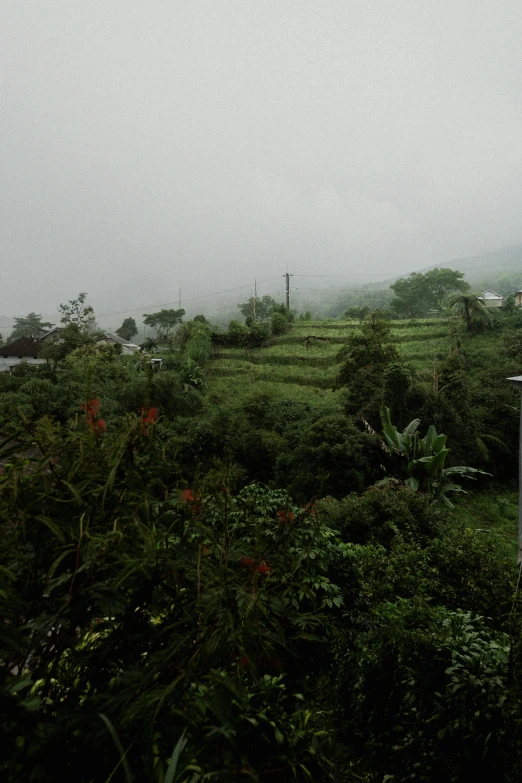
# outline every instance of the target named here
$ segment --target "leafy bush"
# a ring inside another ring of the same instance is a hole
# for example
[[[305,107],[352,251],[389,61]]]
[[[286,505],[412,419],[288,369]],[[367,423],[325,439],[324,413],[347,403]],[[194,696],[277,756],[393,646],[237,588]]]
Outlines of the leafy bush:
[[[465,612],[435,608],[414,599],[384,604],[375,611],[372,629],[360,635],[353,650],[339,643],[336,670],[337,696],[349,736],[345,739],[369,760],[372,769],[385,779],[400,781],[462,781],[471,775],[483,779],[502,779],[502,768],[497,752],[503,729],[502,709],[506,694],[508,650],[507,637],[492,632],[484,619]]]
[[[340,500],[329,498],[319,501],[318,512],[327,523],[339,530],[344,540],[360,544],[375,543],[388,547],[397,535],[407,541],[423,544],[436,536],[441,522],[445,515],[441,509],[434,508],[428,496],[418,494],[406,487],[398,485],[389,485],[380,487],[371,487],[361,495],[353,493]]]
[[[18,435],[17,451],[24,443],[38,445],[39,456],[11,458],[1,475],[0,515],[3,543],[0,566],[0,597],[4,627],[0,643],[2,697],[3,771],[13,779],[54,780],[63,774],[79,780],[107,779],[120,763],[143,779],[161,780],[179,737],[187,741],[180,764],[185,773],[228,780],[278,772],[280,780],[318,777],[324,736],[320,715],[309,712],[299,692],[304,663],[332,632],[330,615],[342,604],[339,588],[328,579],[329,565],[340,545],[333,531],[293,505],[285,492],[251,484],[234,498],[226,485],[211,495],[178,487],[176,468],[156,432],[157,411],[127,419],[124,429],[110,437],[100,426],[93,400],[85,409],[84,427],[68,433],[44,420]]]
[[[350,491],[362,491],[375,478],[378,464],[378,446],[375,438],[363,432],[347,417],[340,414],[330,414],[321,417],[299,432],[299,438],[292,451],[281,454],[276,463],[275,479],[278,485],[286,487],[291,494],[299,500],[304,501],[325,495],[344,496]]]

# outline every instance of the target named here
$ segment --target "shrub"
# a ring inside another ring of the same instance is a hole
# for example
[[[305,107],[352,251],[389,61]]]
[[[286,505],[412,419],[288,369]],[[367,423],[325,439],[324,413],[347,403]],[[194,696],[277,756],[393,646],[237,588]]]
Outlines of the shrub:
[[[413,599],[384,604],[375,611],[372,629],[360,635],[353,649],[340,642],[336,667],[337,696],[350,743],[369,760],[374,772],[397,781],[462,781],[470,775],[483,779],[502,779],[502,764],[498,752],[503,729],[502,707],[506,696],[508,651],[507,636],[493,633],[484,619],[465,612],[434,608],[420,601]]]

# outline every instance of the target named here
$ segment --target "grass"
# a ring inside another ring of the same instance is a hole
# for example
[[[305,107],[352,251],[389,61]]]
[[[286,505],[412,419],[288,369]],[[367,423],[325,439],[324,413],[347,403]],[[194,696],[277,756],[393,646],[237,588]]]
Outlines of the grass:
[[[518,549],[518,491],[505,490],[501,492],[492,491],[488,492],[470,493],[457,500],[454,513],[466,526],[472,530],[494,538],[498,547],[508,559],[512,559],[516,565]]]
[[[273,339],[268,346],[254,349],[218,347],[208,371],[209,393],[216,401],[231,402],[243,400],[261,385],[268,384],[271,392],[280,398],[307,400],[313,395],[314,401],[338,399],[331,391],[339,366],[338,354],[340,349],[362,327],[358,321],[296,321],[290,332]],[[447,354],[456,338],[450,332],[451,321],[444,319],[390,321],[392,339],[402,361],[411,364],[417,372],[432,371],[435,357],[441,358]],[[498,354],[498,335],[493,331],[472,336],[460,330],[458,337],[471,366],[478,367],[493,365]],[[310,335],[328,339],[322,340],[305,342]]]
[[[329,389],[297,383],[283,383],[270,380],[247,378],[238,375],[224,376],[214,375],[209,384],[208,399],[212,404],[235,408],[242,407],[255,394],[268,394],[277,402],[284,400],[291,400],[295,402],[309,404],[312,408],[325,407],[335,409],[338,405],[338,400],[340,392]]]

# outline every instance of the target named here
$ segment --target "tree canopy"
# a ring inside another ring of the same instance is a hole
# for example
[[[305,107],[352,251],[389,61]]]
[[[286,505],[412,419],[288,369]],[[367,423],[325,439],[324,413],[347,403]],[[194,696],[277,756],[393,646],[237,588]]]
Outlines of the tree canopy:
[[[182,320],[185,313],[184,309],[163,309],[158,312],[150,314],[144,314],[143,320],[144,324],[148,325],[156,330],[158,342],[167,342],[171,336],[174,329]]]
[[[453,296],[451,303],[451,308],[459,314],[466,326],[467,331],[472,332],[481,331],[491,324],[491,315],[476,295],[462,294]]]
[[[464,273],[446,268],[436,268],[424,273],[414,272],[407,277],[399,279],[389,287],[394,291],[395,296],[390,305],[396,313],[410,317],[425,315],[432,311],[440,311],[446,307],[449,295],[456,292],[465,293],[469,288],[469,284],[463,279]]]
[[[266,295],[259,298],[250,297],[248,301],[238,305],[238,307],[245,319],[265,321],[270,319],[270,317],[275,310],[279,308],[278,304],[270,295]]]
[[[127,317],[129,318],[125,318],[121,326],[116,330],[116,334],[123,339],[131,342],[133,338],[138,332],[138,330],[135,319],[131,317]]]
[[[96,325],[95,316],[92,306],[86,304],[87,292],[80,292],[76,299],[59,304],[59,310],[61,314],[61,323],[65,326],[75,325],[80,332],[84,333],[88,333],[93,331]]]
[[[31,311],[27,316],[15,318],[15,326],[9,340],[13,342],[23,337],[30,337],[35,338],[40,336],[47,332],[53,325],[51,322],[42,322],[42,316]]]

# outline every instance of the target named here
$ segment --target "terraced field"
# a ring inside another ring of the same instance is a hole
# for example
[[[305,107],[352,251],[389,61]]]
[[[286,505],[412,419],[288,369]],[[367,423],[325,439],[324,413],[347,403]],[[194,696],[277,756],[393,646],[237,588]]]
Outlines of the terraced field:
[[[210,399],[217,403],[238,404],[255,392],[267,392],[280,398],[289,398],[311,404],[334,404],[339,393],[331,390],[339,367],[338,353],[350,336],[360,330],[359,322],[319,321],[297,321],[288,334],[275,338],[270,346],[255,349],[237,348],[217,348],[208,373]],[[401,357],[419,370],[430,367],[435,356],[446,353],[450,346],[450,338],[447,320],[421,320],[413,322],[406,320],[392,322],[392,337]]]

